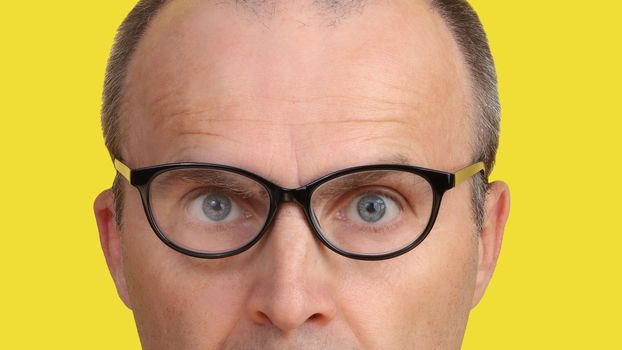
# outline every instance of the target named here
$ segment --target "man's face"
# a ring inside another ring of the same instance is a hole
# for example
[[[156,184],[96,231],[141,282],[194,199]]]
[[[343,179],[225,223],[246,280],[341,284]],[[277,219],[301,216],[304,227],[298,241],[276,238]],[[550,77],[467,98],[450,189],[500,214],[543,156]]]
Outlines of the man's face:
[[[348,16],[338,16],[316,4],[279,4],[275,10],[230,2],[174,1],[154,19],[130,64],[123,109],[124,159],[132,168],[182,161],[218,163],[246,169],[284,187],[296,188],[335,170],[353,166],[406,160],[410,164],[452,172],[470,164],[473,155],[469,81],[459,50],[443,20],[419,2],[375,5],[351,8]],[[489,277],[479,278],[483,249],[472,220],[470,184],[465,183],[446,193],[435,226],[426,240],[416,249],[397,258],[373,262],[348,259],[327,249],[314,237],[300,207],[289,202],[281,207],[269,232],[258,244],[240,255],[218,260],[204,260],[185,256],[165,246],[153,232],[145,216],[137,190],[125,183],[124,226],[121,233],[114,225],[102,238],[111,270],[123,301],[133,310],[143,346],[148,349],[244,349],[281,348],[370,349],[459,348],[470,308],[479,300]]]

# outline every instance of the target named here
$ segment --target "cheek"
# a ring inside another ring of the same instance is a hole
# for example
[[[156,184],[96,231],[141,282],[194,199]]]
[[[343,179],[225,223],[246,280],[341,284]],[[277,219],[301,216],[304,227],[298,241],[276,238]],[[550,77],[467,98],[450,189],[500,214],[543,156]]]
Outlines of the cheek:
[[[192,348],[199,345],[204,346],[207,339],[213,346],[224,339],[235,326],[244,298],[241,294],[244,289],[241,275],[235,272],[235,268],[238,264],[229,262],[229,267],[223,266],[223,261],[214,261],[194,259],[183,255],[171,249],[159,240],[149,225],[138,200],[129,197],[126,202],[124,229],[122,238],[125,274],[132,306],[140,337],[144,347],[151,348],[148,344],[156,344],[160,347],[169,344],[163,348]]]
[[[381,348],[459,348],[470,309],[476,273],[477,242],[470,229],[470,217],[448,219],[433,230],[423,243],[412,251],[398,258],[369,264],[351,266],[343,287],[344,293],[341,303],[344,307],[344,315],[363,338],[370,336],[370,344],[378,338],[389,343],[373,344]]]

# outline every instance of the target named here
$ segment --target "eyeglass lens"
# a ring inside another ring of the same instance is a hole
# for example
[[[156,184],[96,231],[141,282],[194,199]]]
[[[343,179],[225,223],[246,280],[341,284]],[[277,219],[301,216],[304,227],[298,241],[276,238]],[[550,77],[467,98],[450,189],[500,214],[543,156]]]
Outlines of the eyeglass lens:
[[[261,184],[247,177],[231,172],[209,169],[177,169],[162,173],[154,178],[150,186],[150,204],[154,219],[161,232],[174,243],[186,249],[203,253],[222,253],[236,249],[248,243],[261,231],[268,217],[270,208],[270,200],[268,192]]]
[[[337,178],[323,184],[317,188],[312,197],[311,204],[316,222],[325,238],[340,249],[355,254],[374,255],[394,252],[411,244],[422,234],[430,218],[433,204],[433,191],[428,181],[418,175],[404,171],[386,170],[376,170],[356,173]]]

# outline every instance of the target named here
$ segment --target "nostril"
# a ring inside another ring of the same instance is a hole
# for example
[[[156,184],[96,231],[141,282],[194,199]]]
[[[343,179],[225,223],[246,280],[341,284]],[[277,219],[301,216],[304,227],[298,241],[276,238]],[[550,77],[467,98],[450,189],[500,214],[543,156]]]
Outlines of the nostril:
[[[272,322],[268,316],[264,313],[260,311],[255,311],[257,312],[253,313],[253,321],[258,324],[261,325],[270,325],[273,323]]]
[[[329,322],[330,318],[325,315],[321,313],[316,313],[312,315],[307,319],[308,323],[317,325],[322,326]]]
[[[310,321],[315,321],[320,319],[321,317],[321,315],[317,313],[316,313],[312,315],[307,319]]]

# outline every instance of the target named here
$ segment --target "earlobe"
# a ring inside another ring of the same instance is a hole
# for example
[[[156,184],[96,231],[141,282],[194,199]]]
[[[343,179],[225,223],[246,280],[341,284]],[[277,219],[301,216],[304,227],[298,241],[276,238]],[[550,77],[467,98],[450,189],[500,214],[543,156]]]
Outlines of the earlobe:
[[[111,190],[106,190],[99,194],[95,200],[94,205],[94,212],[96,219],[99,232],[100,241],[107,265],[115,284],[118,294],[127,307],[131,309],[131,303],[129,297],[126,280],[123,267],[123,263],[120,232],[116,223],[114,215],[114,204],[113,195]]]
[[[509,189],[506,183],[499,181],[490,184],[489,190],[486,197],[486,204],[485,208],[486,216],[484,224],[479,236],[478,261],[476,284],[471,307],[475,307],[481,299],[490,281],[499,257],[505,226],[509,215],[510,205],[510,196]]]

